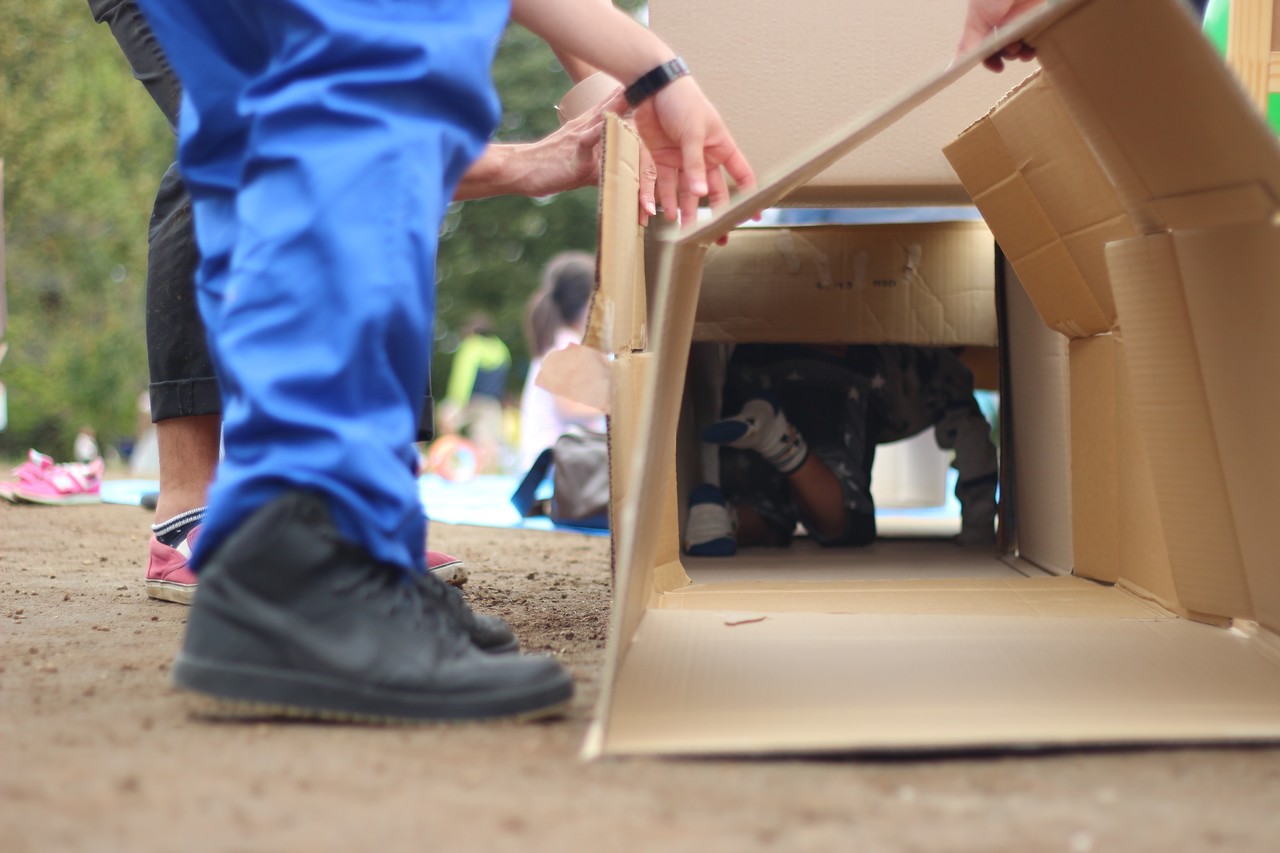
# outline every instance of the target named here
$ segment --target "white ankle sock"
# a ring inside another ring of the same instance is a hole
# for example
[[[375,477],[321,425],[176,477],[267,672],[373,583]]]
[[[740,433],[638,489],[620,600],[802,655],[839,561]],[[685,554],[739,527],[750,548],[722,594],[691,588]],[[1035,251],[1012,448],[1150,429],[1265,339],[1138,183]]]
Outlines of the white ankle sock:
[[[734,447],[754,450],[783,474],[788,474],[799,468],[808,457],[808,448],[803,438],[789,422],[782,411],[769,399],[756,397],[748,401],[737,415],[713,424],[702,433],[705,441]]]

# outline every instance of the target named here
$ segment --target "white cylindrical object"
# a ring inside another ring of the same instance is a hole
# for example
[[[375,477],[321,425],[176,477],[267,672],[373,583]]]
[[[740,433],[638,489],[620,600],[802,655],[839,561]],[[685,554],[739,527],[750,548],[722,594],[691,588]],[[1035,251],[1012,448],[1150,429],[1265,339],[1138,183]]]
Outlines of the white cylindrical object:
[[[931,428],[905,440],[878,446],[872,472],[871,492],[877,508],[912,508],[942,506],[946,503],[947,474],[950,463],[950,454],[938,447]]]

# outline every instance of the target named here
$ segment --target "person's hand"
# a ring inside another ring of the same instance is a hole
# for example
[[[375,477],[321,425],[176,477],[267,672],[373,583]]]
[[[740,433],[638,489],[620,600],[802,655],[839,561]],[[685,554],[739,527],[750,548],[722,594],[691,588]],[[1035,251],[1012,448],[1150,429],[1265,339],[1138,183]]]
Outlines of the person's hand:
[[[996,29],[1016,17],[1041,4],[1044,0],[969,0],[968,12],[957,54],[962,54],[971,50]],[[1027,61],[1035,57],[1035,49],[1021,41],[1004,46],[1002,50],[984,59],[984,65],[994,72],[1002,72],[1005,60]]]
[[[646,227],[651,216],[656,215],[656,182],[658,171],[653,159],[643,141],[640,146],[639,199],[640,212],[639,219],[641,225]]]
[[[599,176],[599,157],[604,118],[604,104],[602,103],[567,122],[555,131],[542,139],[522,146],[520,170],[524,177],[521,183],[520,194],[536,197],[546,196],[597,183]]]
[[[699,200],[706,197],[715,208],[730,200],[726,174],[743,190],[751,189],[756,181],[746,158],[737,147],[719,115],[691,77],[684,77],[668,85],[634,111],[634,121],[656,169],[656,197],[669,221],[678,218],[686,225],[694,223]],[[627,109],[626,100],[620,96],[610,104],[621,113]]]

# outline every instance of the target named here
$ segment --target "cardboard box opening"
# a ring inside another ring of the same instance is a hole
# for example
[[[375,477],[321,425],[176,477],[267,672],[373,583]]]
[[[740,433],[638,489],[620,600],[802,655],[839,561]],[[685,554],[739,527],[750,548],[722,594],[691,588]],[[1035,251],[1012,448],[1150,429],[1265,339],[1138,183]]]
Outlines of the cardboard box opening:
[[[631,196],[609,189],[635,181],[634,141],[610,128],[602,209],[601,295],[593,309],[593,344],[613,355],[610,427],[614,493],[615,605],[605,689],[585,754],[901,751],[1274,740],[1280,735],[1280,572],[1267,547],[1280,454],[1262,426],[1280,413],[1280,386],[1263,378],[1280,355],[1269,325],[1280,320],[1275,281],[1279,269],[1280,149],[1175,0],[1058,0],[1002,36],[1031,38],[1071,127],[1123,213],[1122,221],[1076,202],[1083,181],[1067,181],[1061,195],[1047,194],[1057,161],[1032,137],[1033,157],[1011,156],[992,113],[959,139],[987,141],[964,183],[1013,263],[1004,272],[1002,325],[994,331],[1002,356],[1004,499],[1010,541],[970,567],[947,543],[911,543],[879,564],[881,577],[858,576],[868,551],[816,551],[801,572],[787,572],[777,551],[762,552],[764,566],[703,570],[680,556],[680,420],[691,347],[725,332],[702,304],[715,239],[755,210],[772,205],[964,75],[996,42],[843,130],[696,228],[664,233],[647,288]],[[794,334],[769,304],[742,308],[759,294],[743,291],[735,303],[743,340]],[[1095,269],[1106,269],[1115,305],[1096,286]],[[1076,277],[1067,285],[1045,285],[1066,268]],[[1237,287],[1218,293],[1224,267]]]
[[[700,440],[699,429],[721,416],[726,360],[736,348],[758,344],[787,347],[793,357],[814,346],[826,350],[815,358],[832,358],[837,345],[905,345],[923,352],[941,348],[948,364],[967,350],[986,388],[999,390],[995,242],[982,222],[907,223],[740,228],[726,247],[711,247],[704,265],[677,440],[675,469],[682,543],[687,543],[689,492],[703,481],[720,482],[721,449]],[[984,547],[960,548],[951,543],[962,525],[951,494],[950,453],[937,447],[932,423],[921,417],[921,430],[903,442],[875,447],[875,466],[870,488],[878,507],[877,541],[870,546],[823,548],[800,526],[790,546],[742,548],[733,557],[682,556],[682,564],[695,583],[747,580],[889,579],[1011,576],[1010,567],[997,561],[994,540]],[[886,393],[870,387],[886,377],[868,375],[867,397]],[[903,383],[919,379],[908,358]],[[802,397],[788,405],[803,407],[808,401]],[[922,404],[923,396],[917,393],[911,404]]]

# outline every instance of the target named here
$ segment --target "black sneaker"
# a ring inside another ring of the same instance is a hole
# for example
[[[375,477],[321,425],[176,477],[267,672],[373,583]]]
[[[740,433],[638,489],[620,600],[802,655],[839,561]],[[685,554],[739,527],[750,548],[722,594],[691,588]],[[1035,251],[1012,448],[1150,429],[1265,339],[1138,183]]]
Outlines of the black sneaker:
[[[573,694],[570,675],[551,657],[489,654],[479,649],[459,621],[460,609],[432,583],[425,583],[399,567],[374,561],[363,548],[341,539],[320,496],[290,491],[256,512],[219,547],[200,572],[200,592],[193,602],[187,633],[173,673],[176,685],[217,699],[213,714],[240,716],[287,716],[361,722],[455,720],[546,716],[563,709]]]
[[[429,572],[417,577],[426,598],[449,613],[477,647],[483,651],[493,654],[511,653],[519,650],[519,640],[506,621],[498,617],[474,612],[458,589]]]

